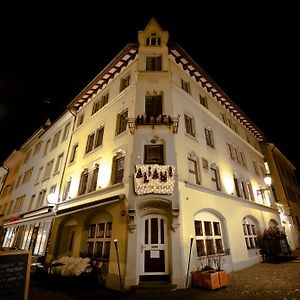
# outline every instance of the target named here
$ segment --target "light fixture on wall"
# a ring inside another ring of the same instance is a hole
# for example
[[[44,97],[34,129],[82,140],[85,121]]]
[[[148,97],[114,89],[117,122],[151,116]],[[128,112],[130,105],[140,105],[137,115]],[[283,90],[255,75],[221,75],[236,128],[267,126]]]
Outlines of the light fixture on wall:
[[[264,181],[266,185],[265,187],[261,187],[261,188],[257,190],[257,194],[260,195],[258,194],[262,195],[266,190],[269,190],[271,185],[272,181],[270,174],[266,174],[264,178]]]

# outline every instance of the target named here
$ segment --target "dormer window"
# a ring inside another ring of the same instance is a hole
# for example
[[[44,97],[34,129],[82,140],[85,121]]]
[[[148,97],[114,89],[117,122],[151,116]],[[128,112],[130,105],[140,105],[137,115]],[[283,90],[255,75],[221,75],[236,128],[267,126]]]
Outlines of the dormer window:
[[[160,46],[161,44],[161,38],[155,33],[151,33],[146,39],[146,45],[149,46]]]

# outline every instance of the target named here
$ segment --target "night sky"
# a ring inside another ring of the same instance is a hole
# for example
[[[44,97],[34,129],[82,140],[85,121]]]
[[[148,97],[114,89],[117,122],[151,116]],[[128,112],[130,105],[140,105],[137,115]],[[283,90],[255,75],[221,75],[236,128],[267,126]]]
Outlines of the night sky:
[[[142,8],[136,8],[133,2],[113,2],[102,7],[95,1],[90,3],[86,1],[79,5],[73,2],[64,8],[51,2],[42,1],[43,6],[28,7],[13,3],[1,10],[0,29],[0,163],[2,163],[13,150],[19,148],[33,132],[46,122],[47,118],[53,120],[65,110],[67,105],[129,42],[137,42],[137,32],[144,29],[151,17],[155,17],[163,29],[169,31],[170,41],[178,43],[206,72],[221,88],[250,118],[296,167],[300,170],[300,159],[296,146],[300,142],[290,136],[294,133],[297,138],[299,127],[299,114],[296,108],[299,97],[298,87],[299,73],[299,17],[297,16],[296,1],[293,5],[287,1],[282,5],[271,2],[263,7],[259,1],[242,1],[238,7],[236,0],[230,8],[227,1],[221,6],[214,1],[184,1],[180,5],[173,1],[169,3],[169,7],[162,8],[160,4],[168,1],[152,2],[138,2]]]

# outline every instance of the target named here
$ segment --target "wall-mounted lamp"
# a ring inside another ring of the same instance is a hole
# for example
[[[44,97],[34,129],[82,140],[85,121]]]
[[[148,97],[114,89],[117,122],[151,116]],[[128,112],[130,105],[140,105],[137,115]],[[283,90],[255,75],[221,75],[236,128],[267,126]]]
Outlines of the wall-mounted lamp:
[[[133,134],[135,130],[136,124],[136,119],[134,118],[128,118],[128,125],[130,133]]]
[[[272,181],[270,174],[266,174],[264,178],[264,181],[266,185],[266,187],[261,187],[261,188],[257,190],[257,194],[260,195],[258,194],[262,195],[266,190],[269,190],[271,185]]]

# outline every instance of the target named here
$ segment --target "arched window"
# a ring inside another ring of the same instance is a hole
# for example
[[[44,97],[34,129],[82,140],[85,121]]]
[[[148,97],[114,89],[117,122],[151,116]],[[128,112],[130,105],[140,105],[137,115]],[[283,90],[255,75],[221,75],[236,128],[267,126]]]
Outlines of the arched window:
[[[245,217],[243,220],[243,230],[245,238],[247,249],[254,249],[258,247],[258,233],[257,226],[253,219],[249,218],[250,217]]]
[[[112,222],[103,218],[97,216],[97,217],[93,218],[88,227],[87,248],[87,254],[89,257],[98,258],[105,260],[108,260],[110,255],[110,248],[112,232]]]
[[[224,246],[222,222],[215,214],[208,212],[201,212],[195,216],[194,222],[195,230],[195,235],[197,251],[197,256],[201,256],[218,253],[224,253]]]

